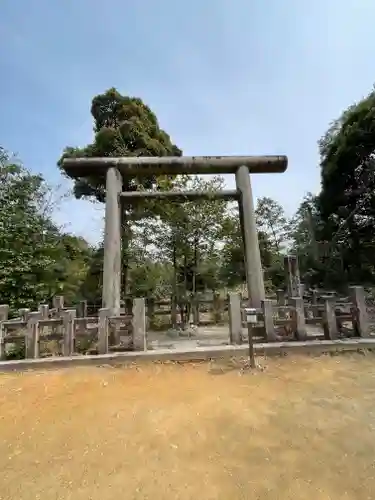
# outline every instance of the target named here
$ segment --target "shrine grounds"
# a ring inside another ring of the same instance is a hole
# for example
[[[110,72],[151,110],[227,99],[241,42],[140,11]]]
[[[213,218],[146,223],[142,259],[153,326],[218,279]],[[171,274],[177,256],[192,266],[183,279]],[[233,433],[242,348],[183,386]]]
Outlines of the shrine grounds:
[[[76,500],[139,499],[306,499],[357,500],[375,498],[375,355],[351,354],[338,355],[290,356],[268,359],[258,358],[261,368],[250,374],[239,360],[192,363],[143,363],[117,367],[76,368],[0,374],[0,465],[2,473],[0,499],[72,499]]]

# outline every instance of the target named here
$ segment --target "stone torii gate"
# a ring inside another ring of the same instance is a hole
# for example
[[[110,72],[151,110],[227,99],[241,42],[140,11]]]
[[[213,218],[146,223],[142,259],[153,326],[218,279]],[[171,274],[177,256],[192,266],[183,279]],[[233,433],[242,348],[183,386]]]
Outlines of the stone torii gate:
[[[244,248],[244,259],[250,306],[259,308],[265,296],[263,277],[251,184],[249,173],[281,173],[286,170],[288,161],[286,156],[219,156],[183,157],[118,157],[90,158],[68,158],[63,160],[63,167],[71,177],[78,178],[102,175],[106,182],[105,228],[104,248],[103,289],[102,303],[104,308],[109,308],[114,315],[118,315],[120,310],[121,272],[121,220],[122,200],[133,203],[142,198],[160,198],[181,201],[206,198],[215,199],[238,200]],[[144,176],[173,175],[180,174],[235,174],[237,190],[213,192],[183,191],[143,191],[123,192],[123,177],[131,178]]]

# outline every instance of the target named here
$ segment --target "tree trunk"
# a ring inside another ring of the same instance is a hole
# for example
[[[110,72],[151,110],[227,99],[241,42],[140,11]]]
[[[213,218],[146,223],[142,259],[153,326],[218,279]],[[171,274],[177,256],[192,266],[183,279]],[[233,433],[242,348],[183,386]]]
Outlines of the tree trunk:
[[[180,304],[181,318],[181,326],[184,331],[186,324],[186,323],[188,319],[187,316],[188,312],[187,293],[187,258],[185,253],[184,258],[184,291],[183,296],[184,300],[185,301]]]
[[[127,214],[125,208],[122,213],[121,229],[122,249],[122,263],[121,267],[122,277],[121,297],[127,297],[128,293],[129,257],[129,244],[131,237],[131,230],[128,219]]]
[[[280,247],[279,246],[279,242],[276,233],[272,224],[270,224],[271,231],[273,235],[275,245],[277,253],[279,254]]]
[[[195,324],[199,321],[198,318],[198,314],[197,307],[198,309],[197,298],[196,281],[197,277],[198,255],[198,238],[199,237],[195,236],[194,241],[194,256],[192,282],[192,295],[191,306],[193,309],[193,323]],[[190,310],[189,312],[189,318],[190,316]]]

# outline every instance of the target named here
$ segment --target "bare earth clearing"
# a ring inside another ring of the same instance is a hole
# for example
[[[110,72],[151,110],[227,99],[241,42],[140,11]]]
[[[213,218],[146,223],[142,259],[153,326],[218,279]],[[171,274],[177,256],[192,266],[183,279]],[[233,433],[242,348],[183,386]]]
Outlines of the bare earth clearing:
[[[58,371],[0,375],[0,401],[1,415],[0,438],[0,498],[16,500],[41,499],[103,500],[110,499],[297,499],[375,499],[375,356],[348,356],[296,357],[261,360],[266,370],[255,375],[245,374],[223,362],[196,364],[141,365],[124,368],[77,368]]]

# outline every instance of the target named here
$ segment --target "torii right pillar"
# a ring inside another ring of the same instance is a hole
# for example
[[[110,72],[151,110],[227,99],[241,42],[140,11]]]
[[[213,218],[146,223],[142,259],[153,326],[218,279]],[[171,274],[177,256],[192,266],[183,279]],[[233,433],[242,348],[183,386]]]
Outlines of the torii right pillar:
[[[258,235],[256,224],[255,211],[252,192],[249,170],[247,166],[240,166],[236,172],[236,181],[237,189],[241,195],[239,201],[239,211],[244,249],[244,258],[249,304],[255,308],[261,308],[261,301],[265,299],[265,293],[263,275],[260,253]]]

